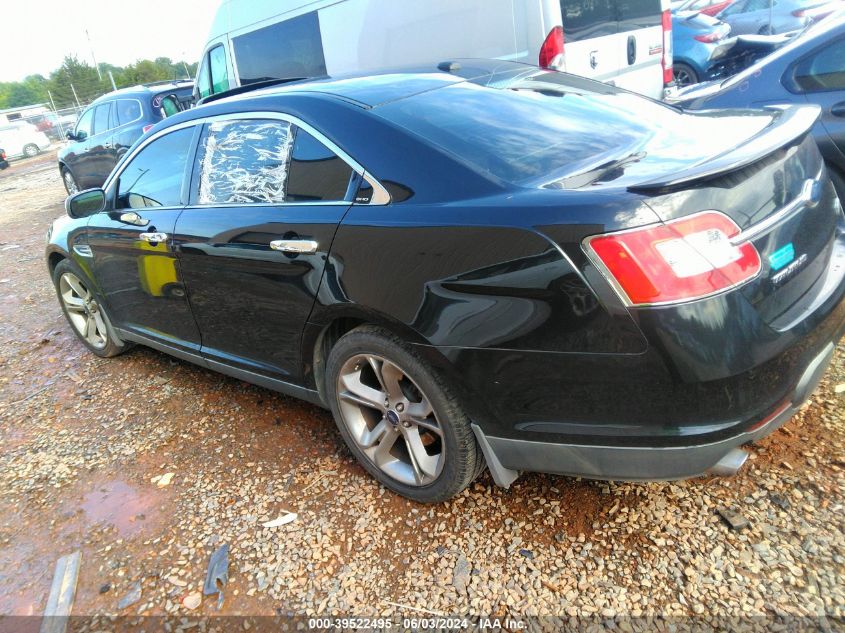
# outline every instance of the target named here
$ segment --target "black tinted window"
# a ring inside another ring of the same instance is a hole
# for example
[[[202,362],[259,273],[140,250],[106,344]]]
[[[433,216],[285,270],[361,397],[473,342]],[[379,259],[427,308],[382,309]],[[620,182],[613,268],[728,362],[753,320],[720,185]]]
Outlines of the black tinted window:
[[[661,3],[660,0],[618,0],[618,16],[620,23],[620,31],[625,31],[661,25],[662,15]]]
[[[615,0],[561,0],[562,23],[565,35],[565,41],[570,42],[617,33],[617,27],[615,7]]]
[[[826,46],[801,62],[797,67],[795,73],[795,80],[799,87],[806,91],[811,92],[837,90],[845,90],[845,38]]]
[[[216,121],[207,127],[199,158],[200,166],[200,177],[198,197],[198,204],[275,203],[284,203],[291,147],[291,126],[288,122],[270,120]]]
[[[136,208],[180,205],[181,191],[186,164],[194,129],[186,128],[168,134],[150,143],[135,156],[120,175],[118,191],[118,208]]]
[[[93,134],[99,134],[109,130],[110,128],[110,114],[111,102],[97,106],[95,109],[93,126],[94,128]]]
[[[117,121],[117,125],[124,125],[140,118],[141,114],[141,107],[138,101],[131,99],[122,99],[115,102]]]
[[[324,76],[326,71],[318,17],[316,11],[236,37],[233,41],[234,51],[241,83],[243,85],[269,79]]]
[[[290,165],[286,200],[293,202],[318,201],[340,201],[345,199],[352,174],[352,168],[332,151],[304,130],[297,129]]]

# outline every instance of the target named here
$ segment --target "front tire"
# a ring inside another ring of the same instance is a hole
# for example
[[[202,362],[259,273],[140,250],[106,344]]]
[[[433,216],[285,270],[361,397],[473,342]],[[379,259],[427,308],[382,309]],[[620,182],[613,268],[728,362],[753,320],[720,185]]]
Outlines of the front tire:
[[[62,310],[75,335],[95,355],[106,358],[118,355],[129,349],[129,345],[123,344],[115,340],[104,307],[98,302],[91,289],[91,285],[87,278],[75,264],[66,259],[58,263],[53,273],[53,281]]]
[[[390,332],[374,326],[363,326],[348,333],[338,341],[329,354],[326,370],[326,391],[335,421],[346,444],[365,469],[387,488],[417,502],[432,503],[447,500],[465,489],[484,468],[484,459],[470,426],[470,422],[449,386],[412,348]]]
[[[34,144],[27,144],[23,149],[23,153],[27,158],[31,158],[36,156],[41,152],[38,146]]]
[[[67,167],[62,167],[61,173],[63,182],[66,189],[68,195],[74,195],[79,192],[79,188],[73,175]]]

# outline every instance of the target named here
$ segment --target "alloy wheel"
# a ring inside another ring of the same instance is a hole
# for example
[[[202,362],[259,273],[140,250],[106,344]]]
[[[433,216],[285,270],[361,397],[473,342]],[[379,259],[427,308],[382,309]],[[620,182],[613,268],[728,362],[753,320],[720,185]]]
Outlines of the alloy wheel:
[[[675,81],[677,86],[681,87],[690,85],[694,83],[690,74],[684,69],[680,69],[675,71]]]
[[[398,365],[384,358],[369,354],[360,354],[352,357],[344,363],[337,380],[338,403],[343,423],[360,449],[373,464],[391,478],[410,486],[425,486],[434,482],[442,471],[445,459],[445,447],[443,430],[429,399]]]
[[[30,158],[36,156],[39,152],[38,146],[31,144],[25,146],[23,151],[25,156],[30,157]]]
[[[73,176],[69,171],[65,170],[63,173],[64,184],[69,195],[73,195],[79,192],[78,187]]]
[[[108,333],[101,309],[84,283],[73,273],[66,272],[60,277],[59,286],[59,291],[70,322],[79,335],[96,349],[104,349],[108,343]]]

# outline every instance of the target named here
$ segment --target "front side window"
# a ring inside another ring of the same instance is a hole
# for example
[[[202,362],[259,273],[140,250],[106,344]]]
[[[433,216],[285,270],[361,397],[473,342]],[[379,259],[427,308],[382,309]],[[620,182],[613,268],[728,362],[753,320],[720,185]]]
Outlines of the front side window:
[[[841,39],[826,46],[800,62],[796,68],[794,76],[796,84],[805,92],[818,92],[836,90],[845,90],[845,39]]]
[[[121,126],[134,121],[141,117],[141,107],[138,101],[131,99],[121,99],[116,102],[116,110],[117,124]]]
[[[306,14],[235,37],[233,41],[234,53],[241,84],[246,85],[264,80],[319,77],[326,75],[326,69],[318,15],[316,11]]]
[[[96,107],[94,113],[93,134],[100,134],[109,130],[110,128],[110,115],[111,103],[105,103]]]
[[[216,94],[225,91],[229,89],[228,74],[225,49],[221,44],[209,51],[209,62],[211,89],[211,94]]]
[[[184,128],[165,135],[155,140],[142,149],[128,164],[119,176],[117,207],[121,209],[128,208],[163,207],[172,207],[181,205],[181,193],[187,158],[190,151],[194,130],[190,128]]]
[[[285,121],[265,120],[243,120],[239,121],[220,121],[209,124],[204,135],[200,155],[200,174],[198,204],[284,203],[292,141],[291,125]]]
[[[209,70],[208,56],[206,56],[200,68],[196,82],[200,99],[204,98],[212,94]]]
[[[75,131],[75,135],[79,140],[83,140],[91,135],[93,119],[94,109],[92,108],[84,112],[78,122]]]

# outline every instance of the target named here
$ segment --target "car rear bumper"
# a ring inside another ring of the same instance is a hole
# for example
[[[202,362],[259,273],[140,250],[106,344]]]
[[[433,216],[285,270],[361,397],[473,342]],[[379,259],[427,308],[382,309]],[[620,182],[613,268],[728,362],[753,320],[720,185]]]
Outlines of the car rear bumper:
[[[531,471],[609,480],[644,481],[685,479],[711,472],[718,474],[733,467],[725,461],[735,458],[732,454],[737,447],[769,435],[792,418],[815,390],[832,360],[835,348],[830,342],[807,366],[791,394],[768,415],[756,424],[737,434],[718,441],[677,446],[605,446],[542,442],[520,439],[486,436],[478,425],[473,425],[473,429],[485,455],[493,477],[499,485],[509,485],[520,471]]]

